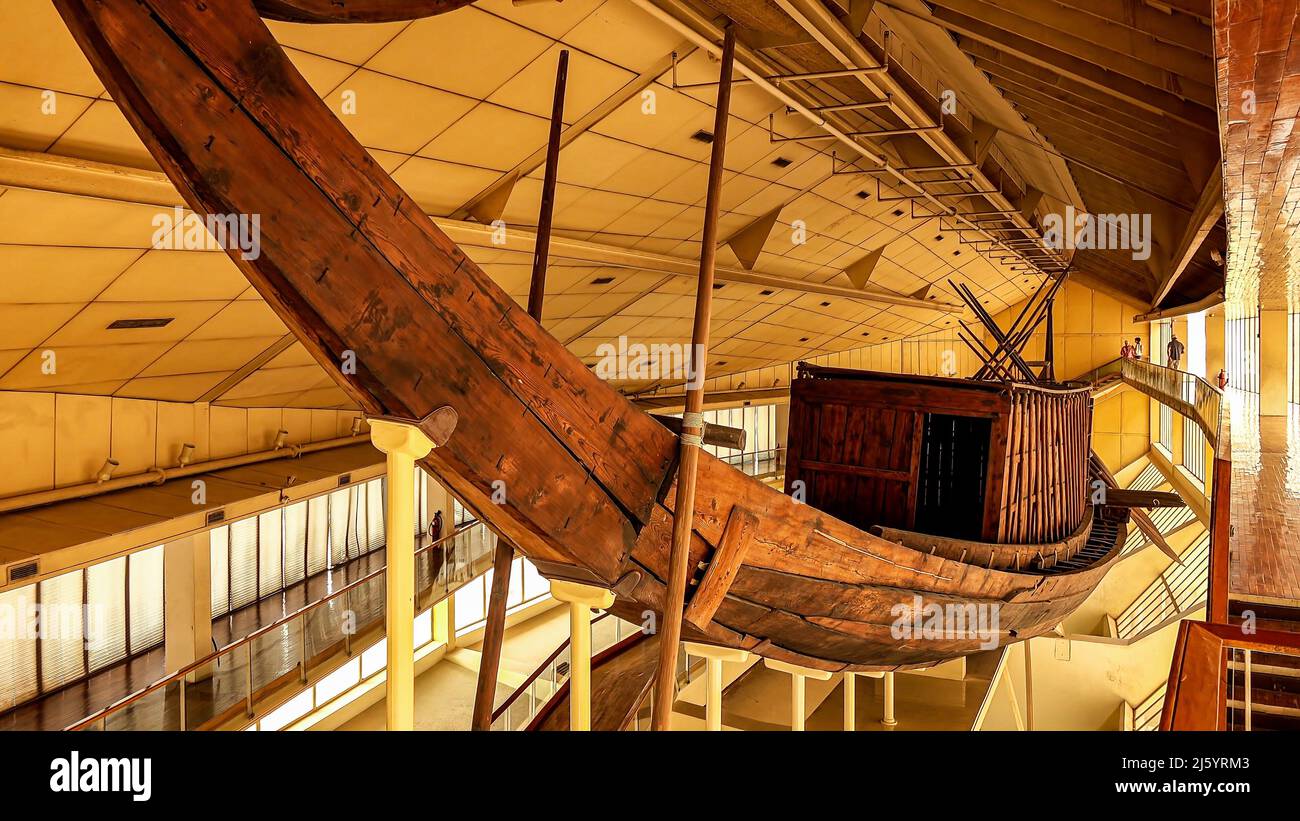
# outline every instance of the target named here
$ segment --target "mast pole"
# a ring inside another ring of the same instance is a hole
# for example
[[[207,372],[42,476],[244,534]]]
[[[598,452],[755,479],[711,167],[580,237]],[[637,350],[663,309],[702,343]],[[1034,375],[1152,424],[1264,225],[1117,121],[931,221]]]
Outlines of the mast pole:
[[[660,626],[659,660],[655,681],[652,720],[652,730],[668,730],[675,693],[677,658],[681,635],[694,507],[697,465],[704,427],[702,412],[715,263],[718,240],[718,220],[733,73],[735,42],[734,28],[728,23],[724,34],[707,193],[690,357],[685,358],[694,366],[687,385],[680,443],[680,453],[666,599]]]
[[[514,556],[514,545],[499,536],[495,550],[493,566],[493,579],[484,634],[471,728],[477,731],[485,731],[491,728],[504,635],[508,596]],[[528,314],[540,323],[542,315],[561,138],[569,53],[566,48],[559,54],[540,208],[528,302]]]

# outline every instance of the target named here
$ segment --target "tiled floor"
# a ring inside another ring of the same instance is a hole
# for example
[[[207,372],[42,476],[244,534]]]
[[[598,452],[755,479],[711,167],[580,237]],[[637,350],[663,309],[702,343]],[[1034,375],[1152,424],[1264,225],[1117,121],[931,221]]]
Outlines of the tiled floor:
[[[1300,605],[1300,415],[1294,405],[1290,417],[1258,417],[1256,397],[1230,390],[1232,409],[1232,532],[1230,565],[1230,594],[1278,603],[1293,602]]]

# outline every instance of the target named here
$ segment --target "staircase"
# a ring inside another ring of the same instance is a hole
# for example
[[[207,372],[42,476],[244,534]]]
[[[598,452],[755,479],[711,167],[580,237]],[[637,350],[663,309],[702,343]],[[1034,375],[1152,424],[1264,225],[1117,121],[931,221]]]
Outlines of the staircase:
[[[1248,700],[1251,731],[1285,730],[1300,731],[1300,656],[1260,651],[1251,652],[1248,658],[1245,651],[1234,649],[1229,652],[1227,686],[1228,730],[1246,730]],[[1300,609],[1231,599],[1229,603],[1229,623],[1241,625],[1247,612],[1254,613],[1256,629],[1300,633]],[[1249,689],[1247,686],[1249,665]]]

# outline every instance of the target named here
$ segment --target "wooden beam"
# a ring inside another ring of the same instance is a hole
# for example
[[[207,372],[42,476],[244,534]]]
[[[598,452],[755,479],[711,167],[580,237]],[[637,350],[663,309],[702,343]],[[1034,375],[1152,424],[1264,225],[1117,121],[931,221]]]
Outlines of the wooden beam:
[[[703,444],[735,450],[744,451],[747,435],[745,429],[732,427],[706,422],[704,427]],[[680,417],[660,415],[656,414],[653,417],[676,435],[680,435],[682,430],[682,421]]]
[[[1100,16],[1096,11],[1089,13],[1048,0],[931,0],[937,4],[977,16],[984,21],[996,24],[1003,19],[1018,20],[1024,34],[1043,28],[1055,33],[1053,40],[1045,43],[1089,59],[1087,54],[1098,54],[1109,61],[1120,56],[1208,85],[1214,76],[1209,27],[1198,25],[1201,33],[1194,46],[1186,47],[1169,42],[1167,37],[1158,36],[1120,22],[1129,16],[1125,13],[1109,17]],[[995,11],[995,17],[984,16],[984,11]]]
[[[694,517],[697,468],[703,431],[702,411],[709,339],[714,272],[718,242],[717,234],[735,55],[735,30],[728,24],[724,33],[709,172],[691,348],[698,376],[695,386],[687,388],[679,455],[673,523],[664,609],[661,615],[659,661],[656,671],[651,728],[658,731],[668,731],[676,689],[677,659],[683,621],[691,537]]]
[[[1208,54],[1212,53],[1212,30],[1206,21],[1185,13],[1172,14],[1158,9],[1146,3],[1129,0],[1053,0],[1053,4],[1083,16],[1076,18],[1080,27],[1087,26],[1088,18],[1112,26],[1121,26],[1131,31],[1197,52]]]
[[[683,618],[686,623],[699,630],[704,631],[721,605],[739,570],[748,548],[758,531],[759,521],[756,515],[735,504],[731,510],[718,545],[711,557],[703,578],[692,596]]]
[[[507,539],[499,537],[495,549],[492,584],[484,633],[471,726],[476,731],[490,731],[495,701],[515,548]],[[528,302],[528,314],[541,323],[545,296],[545,286],[557,179],[569,55],[568,49],[561,49],[558,58],[545,168]]]
[[[1150,112],[1094,90],[1086,86],[1068,81],[1043,69],[1032,66],[1022,66],[1035,74],[1027,74],[968,51],[967,55],[978,69],[989,77],[992,83],[1006,95],[1018,97],[1027,94],[1044,101],[1048,101],[1083,118],[1119,124],[1133,134],[1177,151],[1179,146],[1164,117],[1153,117]]]
[[[943,17],[923,18],[964,37],[960,47],[969,54],[1003,64],[1022,72],[1029,66],[1055,74],[1072,84],[1080,85],[1148,112],[1168,117],[1182,123],[1210,133],[1217,133],[1217,119],[1212,109],[1183,99],[1176,95],[1106,71],[1076,59],[1046,49],[1027,39],[1006,35],[1003,42],[997,30],[980,22],[941,10]]]
[[[1172,92],[1205,106],[1215,106],[1215,91],[1209,81],[1213,76],[1212,63],[1205,57],[1186,52],[1187,57],[1177,62],[1178,70],[1160,66],[1156,58],[1164,55],[1151,51],[1139,57],[1090,42],[1082,37],[1053,28],[1045,22],[1042,13],[1056,7],[1039,0],[1032,3],[1036,16],[1030,20],[984,0],[931,0],[936,18],[964,29],[966,34],[1019,53],[1044,56],[1063,70],[1094,78],[1105,76],[1113,83],[1117,80],[1141,84],[1155,91]]]
[[[1200,196],[1193,212],[1188,219],[1181,238],[1173,252],[1169,269],[1157,288],[1151,304],[1152,311],[1158,309],[1160,304],[1168,295],[1193,258],[1208,235],[1223,215],[1225,205],[1221,171],[1216,167]]]
[[[415,20],[448,12],[470,4],[475,0],[253,0],[259,14],[270,19],[299,23],[377,23]]]

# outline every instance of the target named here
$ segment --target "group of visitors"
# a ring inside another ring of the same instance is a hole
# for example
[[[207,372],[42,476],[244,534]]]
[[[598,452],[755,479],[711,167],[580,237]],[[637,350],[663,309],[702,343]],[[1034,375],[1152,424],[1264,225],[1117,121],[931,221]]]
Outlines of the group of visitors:
[[[1167,345],[1166,350],[1168,367],[1176,370],[1180,368],[1181,359],[1185,351],[1185,346],[1174,333]],[[1120,352],[1121,358],[1139,360],[1143,358],[1142,339],[1136,336],[1132,343],[1125,339]],[[1216,386],[1221,390],[1227,389],[1229,379],[1225,369],[1221,367],[1215,378]]]

